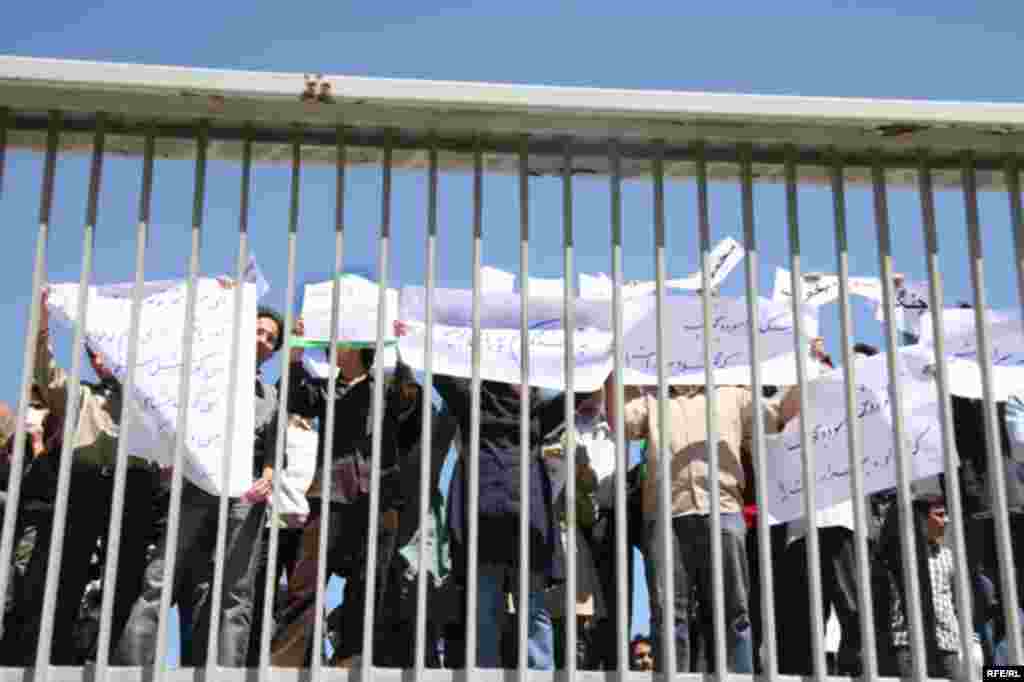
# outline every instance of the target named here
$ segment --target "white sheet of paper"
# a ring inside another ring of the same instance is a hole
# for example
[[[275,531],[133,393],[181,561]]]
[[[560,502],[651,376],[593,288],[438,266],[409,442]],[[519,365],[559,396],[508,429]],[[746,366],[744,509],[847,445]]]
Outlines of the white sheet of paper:
[[[377,336],[379,288],[378,284],[357,275],[343,275],[339,280],[339,298],[338,337],[339,341],[354,343],[370,343],[376,341]],[[304,339],[308,342],[329,343],[330,337],[332,282],[328,281],[306,285],[304,289],[302,315],[305,328]],[[394,342],[393,326],[398,310],[398,292],[394,289],[388,289],[386,295],[385,341]]]
[[[821,510],[850,499],[849,455],[843,371],[837,370],[823,375],[807,385],[811,443],[816,471],[816,509]],[[857,427],[860,440],[866,494],[896,486],[895,454],[890,407],[890,396],[886,356],[879,355],[856,362]],[[918,480],[944,471],[936,386],[924,364],[900,354],[900,363],[904,401],[903,410],[907,439],[905,452],[912,460],[912,480]],[[774,524],[803,517],[803,486],[799,421],[794,418],[782,434],[767,436],[769,497],[766,517]]]
[[[173,445],[178,426],[178,397],[183,359],[182,334],[185,319],[186,283],[182,281],[147,284],[143,301],[134,394],[125,402],[131,407],[120,436],[127,439],[129,453],[167,466],[173,463]],[[229,440],[225,437],[234,314],[234,289],[224,289],[215,279],[203,278],[198,281],[192,353],[190,391],[183,473],[190,481],[212,494],[220,494],[225,449]],[[253,390],[255,363],[256,290],[253,284],[244,284],[237,366],[238,376],[234,430],[231,445],[232,465],[228,493],[234,497],[243,494],[251,485],[254,424]],[[86,339],[104,355],[115,375],[122,381],[126,380],[132,285],[90,287]],[[78,284],[51,284],[49,304],[55,318],[71,328],[77,323]]]

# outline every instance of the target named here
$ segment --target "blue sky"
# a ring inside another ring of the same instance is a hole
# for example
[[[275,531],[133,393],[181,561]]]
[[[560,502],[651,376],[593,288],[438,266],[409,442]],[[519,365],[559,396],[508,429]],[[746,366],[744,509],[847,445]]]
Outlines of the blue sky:
[[[250,3],[241,14],[229,3],[181,2],[13,3],[0,26],[0,54],[279,71],[544,84],[752,93],[1019,102],[1015,68],[1021,54],[1024,7],[1018,3],[851,2],[717,3],[450,2],[410,9],[387,3],[333,3],[315,7],[286,3]],[[0,300],[0,313],[12,332],[0,346],[0,400],[13,401],[20,375],[38,211],[41,159],[21,152],[9,154],[0,210],[8,255],[0,280],[9,293]],[[95,282],[131,279],[140,161],[111,158],[106,164],[96,243]],[[186,272],[193,172],[191,162],[158,162],[147,277],[180,277]],[[288,168],[256,167],[250,223],[252,246],[271,285],[270,303],[285,304]],[[78,281],[88,158],[81,156],[61,159],[48,254],[49,279]],[[423,281],[426,183],[421,173],[398,172],[394,186],[392,281],[413,284]],[[238,167],[213,162],[209,175],[202,262],[206,273],[233,271],[237,245]],[[441,178],[439,277],[449,286],[467,286],[470,280],[471,178],[455,173]],[[300,220],[299,274],[330,271],[333,260],[333,176],[328,169],[305,169]],[[1013,307],[1017,301],[1006,195],[984,193],[980,196],[986,255],[986,290],[993,307]],[[518,192],[511,178],[486,178],[484,202],[484,263],[510,270],[518,268]],[[578,271],[609,271],[607,184],[603,179],[574,179]],[[541,177],[532,181],[531,273],[548,277],[561,274],[560,181]],[[346,263],[375,263],[380,173],[361,168],[349,173]],[[959,193],[943,191],[936,196],[947,302],[970,298],[963,201]],[[625,266],[627,278],[653,276],[651,183],[631,180],[624,188]],[[800,221],[805,270],[835,269],[830,193],[810,186],[800,191]],[[670,277],[697,269],[694,186],[671,182],[666,190]],[[765,291],[770,291],[774,266],[788,263],[783,187],[760,183],[755,191]],[[925,277],[919,203],[914,192],[893,188],[889,197],[897,267],[913,278]],[[863,188],[848,189],[852,274],[877,275],[878,261],[870,194]],[[737,188],[727,183],[711,186],[712,235],[742,238]],[[877,342],[881,334],[868,306],[856,305],[857,338]],[[835,307],[822,314],[829,349],[836,354]],[[723,288],[726,295],[742,294],[743,274],[738,269]],[[638,620],[645,620],[646,606],[638,603]],[[58,354],[67,362],[66,341]]]

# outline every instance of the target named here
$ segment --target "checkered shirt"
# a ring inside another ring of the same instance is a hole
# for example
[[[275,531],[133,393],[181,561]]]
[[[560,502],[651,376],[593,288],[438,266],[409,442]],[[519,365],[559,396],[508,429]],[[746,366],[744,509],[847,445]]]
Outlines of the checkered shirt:
[[[932,589],[932,601],[934,606],[937,647],[942,651],[955,652],[959,650],[959,629],[953,595],[954,566],[952,553],[950,547],[929,545],[928,564]],[[909,638],[904,609],[898,594],[893,594],[892,621],[893,644],[897,647],[909,647]]]

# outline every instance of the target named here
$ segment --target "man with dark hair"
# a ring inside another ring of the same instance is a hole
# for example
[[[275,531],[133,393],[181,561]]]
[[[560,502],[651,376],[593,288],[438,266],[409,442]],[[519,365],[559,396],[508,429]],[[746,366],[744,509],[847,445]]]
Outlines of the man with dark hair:
[[[647,636],[639,635],[634,638],[630,644],[630,669],[636,671],[654,671],[653,647],[651,641]]]
[[[330,512],[327,566],[330,573],[346,578],[340,621],[341,639],[333,657],[340,667],[351,667],[362,650],[366,562],[377,559],[376,601],[380,606],[390,562],[396,549],[399,515],[405,503],[401,482],[401,461],[420,437],[421,391],[407,367],[400,365],[386,393],[381,425],[379,519],[369,519],[369,472],[373,433],[373,377],[371,373],[375,349],[339,346],[334,370],[338,373],[334,395],[329,395],[329,379],[314,376],[302,363],[303,349],[292,349],[288,400],[289,412],[325,424],[327,407],[333,400],[335,408],[331,471],[321,471],[327,434],[321,430],[317,459],[317,474],[307,496],[311,501],[311,512],[303,533],[300,562],[303,567],[315,567],[322,513]],[[296,666],[309,657],[310,641],[302,622],[298,620],[275,640],[273,663],[280,666]],[[290,611],[301,608],[308,596],[316,593],[315,572],[299,569],[289,579]],[[366,557],[369,523],[379,523],[380,533],[376,557]],[[320,482],[325,474],[332,477],[330,509],[325,511],[319,503]],[[296,321],[294,336],[305,334],[302,319]],[[379,626],[375,637],[388,634]],[[388,653],[376,646],[378,654]]]
[[[99,541],[105,541],[109,526],[113,484],[122,409],[122,386],[100,354],[87,347],[86,351],[98,382],[81,382],[76,426],[72,430],[73,459],[53,634],[51,662],[56,665],[75,665],[74,627],[83,593],[90,578],[90,562]],[[3,662],[9,665],[29,665],[33,661],[40,632],[52,522],[52,498],[60,456],[59,439],[42,439],[43,419],[29,431],[30,447],[26,452],[32,459],[22,482],[21,524],[35,523],[35,543],[19,587],[10,627],[1,646]],[[145,539],[152,522],[151,502],[157,481],[154,467],[139,457],[129,455],[120,543],[122,548],[119,559],[112,626],[112,642],[116,642],[126,622],[145,569]],[[39,409],[54,423],[47,431],[59,432],[64,422],[68,395],[71,390],[66,372],[55,364],[49,340],[48,290],[41,294],[33,392]],[[29,486],[30,476],[41,475],[41,487]]]
[[[271,309],[261,307],[257,315],[255,400],[255,436],[253,456],[253,487],[243,495],[229,500],[218,647],[218,664],[228,667],[244,667],[250,639],[256,575],[261,555],[261,542],[267,502],[270,495],[276,447],[277,419],[277,391],[264,381],[259,367],[283,346],[284,328],[280,315]],[[218,521],[220,499],[186,480],[182,492],[176,568],[173,579],[166,579],[164,561],[168,538],[164,534],[145,572],[141,595],[136,602],[112,662],[122,665],[152,665],[155,658],[162,586],[170,582],[174,601],[189,601],[194,616],[192,658],[182,663],[197,666],[205,664],[212,600],[201,586],[210,580]]]

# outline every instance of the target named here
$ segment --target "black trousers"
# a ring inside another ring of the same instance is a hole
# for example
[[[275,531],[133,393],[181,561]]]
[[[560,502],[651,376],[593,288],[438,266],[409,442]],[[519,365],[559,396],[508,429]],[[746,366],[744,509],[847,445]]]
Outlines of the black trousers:
[[[589,638],[591,645],[587,663],[590,668],[600,670],[615,670],[619,653],[616,622],[618,609],[625,608],[627,613],[626,628],[626,638],[628,642],[632,618],[632,599],[634,574],[633,565],[632,548],[626,543],[627,561],[627,591],[622,600],[617,588],[617,564],[618,540],[616,531],[614,511],[602,509],[598,522],[588,538],[590,543],[602,591],[608,611],[608,617],[600,620],[593,628]]]
[[[248,667],[258,667],[260,660],[260,644],[264,619],[265,585],[267,579],[270,532],[266,527],[263,531],[258,571],[255,578],[252,621],[247,662]],[[283,528],[278,530],[278,549],[274,577],[275,595],[283,573],[290,575],[298,558],[302,535],[302,528]]]
[[[53,632],[51,662],[55,665],[74,665],[82,662],[75,660],[74,628],[84,592],[90,578],[90,564],[98,544],[108,534],[113,487],[113,478],[110,471],[83,467],[72,472]],[[119,557],[112,625],[112,649],[121,636],[132,607],[140,592],[146,564],[146,541],[152,526],[152,500],[157,482],[153,470],[137,468],[127,472]],[[52,518],[37,517],[19,519],[19,534],[30,523],[35,527],[36,541],[25,571],[15,591],[13,612],[0,651],[5,664],[15,666],[31,665],[34,660],[41,627],[47,565],[52,535]]]
[[[861,640],[858,611],[854,535],[849,529],[838,527],[827,527],[818,530],[824,619],[828,619],[830,608],[834,610],[842,632],[838,658],[839,674],[857,676],[861,671]],[[810,675],[812,666],[809,654],[811,638],[808,588],[809,584],[806,556],[806,540],[802,537],[788,546],[784,557],[786,594],[782,595],[789,607],[781,612],[780,649],[780,672],[784,674]]]

